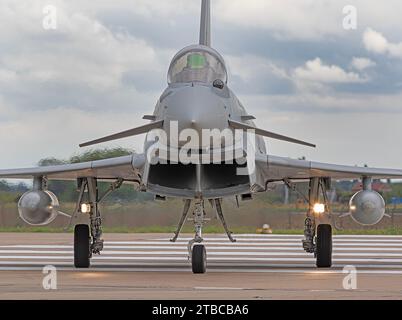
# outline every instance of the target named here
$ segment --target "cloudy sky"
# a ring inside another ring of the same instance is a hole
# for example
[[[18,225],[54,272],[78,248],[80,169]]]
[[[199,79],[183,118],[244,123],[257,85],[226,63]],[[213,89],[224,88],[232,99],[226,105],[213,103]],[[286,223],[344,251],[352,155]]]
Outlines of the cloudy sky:
[[[402,162],[402,56],[402,2],[398,0],[377,1],[373,0],[297,0],[212,0],[213,46],[225,57],[230,76],[229,84],[252,115],[256,116],[259,127],[316,143],[319,147],[315,150],[281,142],[267,141],[269,152],[276,155],[296,157],[305,156],[309,159],[328,162],[402,168]],[[198,42],[200,0],[119,0],[111,1],[45,0],[0,0],[0,143],[1,149],[0,168],[34,166],[40,158],[51,156],[66,158],[79,150],[77,145],[81,142],[143,124],[142,115],[152,113],[157,99],[166,85],[166,74],[171,58],[180,48]],[[354,5],[357,10],[357,29],[346,31],[343,27],[345,5]],[[44,9],[48,4],[57,8],[57,29],[47,30],[43,28]],[[142,151],[143,136],[111,143]]]

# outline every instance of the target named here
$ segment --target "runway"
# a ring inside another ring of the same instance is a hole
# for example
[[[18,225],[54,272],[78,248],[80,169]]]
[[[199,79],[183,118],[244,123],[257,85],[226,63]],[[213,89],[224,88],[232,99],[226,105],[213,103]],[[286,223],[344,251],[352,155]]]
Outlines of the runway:
[[[206,275],[193,275],[188,257],[187,244],[191,236],[184,236],[175,243],[170,243],[168,235],[105,235],[105,248],[101,255],[93,257],[89,270],[76,270],[72,267],[73,259],[72,234],[0,234],[0,299],[30,298],[87,298],[106,299],[110,298],[157,299],[272,299],[358,298],[402,299],[402,236],[334,236],[333,268],[316,270],[314,256],[304,252],[301,245],[302,235],[236,235],[237,242],[232,244],[224,235],[205,235],[208,258],[208,271]],[[47,265],[56,266],[58,276],[58,289],[47,291],[42,288],[43,268]],[[344,290],[343,283],[345,266],[353,266],[357,271],[357,290]]]

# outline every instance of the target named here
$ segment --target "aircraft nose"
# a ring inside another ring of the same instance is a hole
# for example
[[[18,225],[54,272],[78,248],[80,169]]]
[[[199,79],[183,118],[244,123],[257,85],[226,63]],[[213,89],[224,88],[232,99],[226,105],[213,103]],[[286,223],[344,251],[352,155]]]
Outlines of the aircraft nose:
[[[211,130],[216,129],[221,131],[228,127],[228,116],[225,105],[223,100],[212,91],[211,88],[204,86],[196,86],[194,87],[187,87],[182,89],[171,96],[166,103],[166,114],[165,129],[167,133],[170,133],[171,121],[177,121],[178,129],[179,133],[186,129],[192,129],[196,131],[201,138],[203,129]]]

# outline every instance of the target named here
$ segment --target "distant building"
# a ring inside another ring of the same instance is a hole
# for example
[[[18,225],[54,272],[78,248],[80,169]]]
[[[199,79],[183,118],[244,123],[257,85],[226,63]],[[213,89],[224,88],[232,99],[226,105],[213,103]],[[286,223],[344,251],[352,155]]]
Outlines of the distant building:
[[[393,191],[390,185],[379,180],[374,180],[372,184],[372,189],[375,191],[379,193],[385,193]],[[359,180],[359,182],[355,182],[355,183],[352,188],[352,191],[355,192],[362,190],[362,184]]]

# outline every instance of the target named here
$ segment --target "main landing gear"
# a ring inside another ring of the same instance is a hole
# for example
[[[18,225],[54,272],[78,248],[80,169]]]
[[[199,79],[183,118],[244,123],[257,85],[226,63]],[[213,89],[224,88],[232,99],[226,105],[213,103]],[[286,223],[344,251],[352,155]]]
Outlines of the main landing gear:
[[[308,200],[309,206],[305,223],[304,234],[305,238],[302,242],[304,250],[308,253],[313,253],[316,259],[316,266],[319,268],[330,268],[332,265],[332,227],[329,223],[330,219],[330,211],[329,202],[327,196],[327,191],[330,187],[330,180],[325,178],[311,178],[309,186],[309,194],[308,198],[303,195]],[[289,181],[285,181],[285,184],[291,189],[300,193],[297,189],[296,186]],[[324,201],[324,205],[320,203],[320,192]]]
[[[318,268],[328,268],[332,266],[332,229],[331,225],[327,224],[322,224],[317,227],[316,251],[316,264]]]
[[[93,254],[99,254],[103,250],[102,229],[102,220],[99,205],[111,192],[119,188],[122,184],[124,180],[117,180],[116,182],[112,183],[108,191],[100,198],[98,191],[97,178],[82,178],[78,180],[78,186],[80,190],[79,196],[75,210],[70,222],[71,226],[72,219],[79,213],[89,214],[90,225],[82,224],[76,225],[74,229],[74,266],[77,268],[90,268],[90,260]]]
[[[92,256],[91,247],[91,240],[89,226],[87,225],[81,224],[75,226],[74,233],[74,266],[77,268],[90,268],[90,257]]]
[[[188,246],[189,259],[191,260],[192,270],[194,274],[202,274],[206,273],[207,267],[207,255],[206,248],[203,244],[202,229],[206,221],[211,220],[206,218],[206,214],[204,208],[204,200],[198,198],[195,202],[193,214],[193,218],[188,220],[194,221],[195,235],[193,239],[189,241]],[[237,241],[232,237],[232,233],[228,229],[222,210],[221,199],[215,199],[210,202],[216,210],[217,215],[221,221],[227,235],[231,242]],[[171,240],[171,242],[176,242],[187,217],[191,204],[191,200],[185,200],[185,203],[181,219],[180,218],[179,224],[174,236]]]

